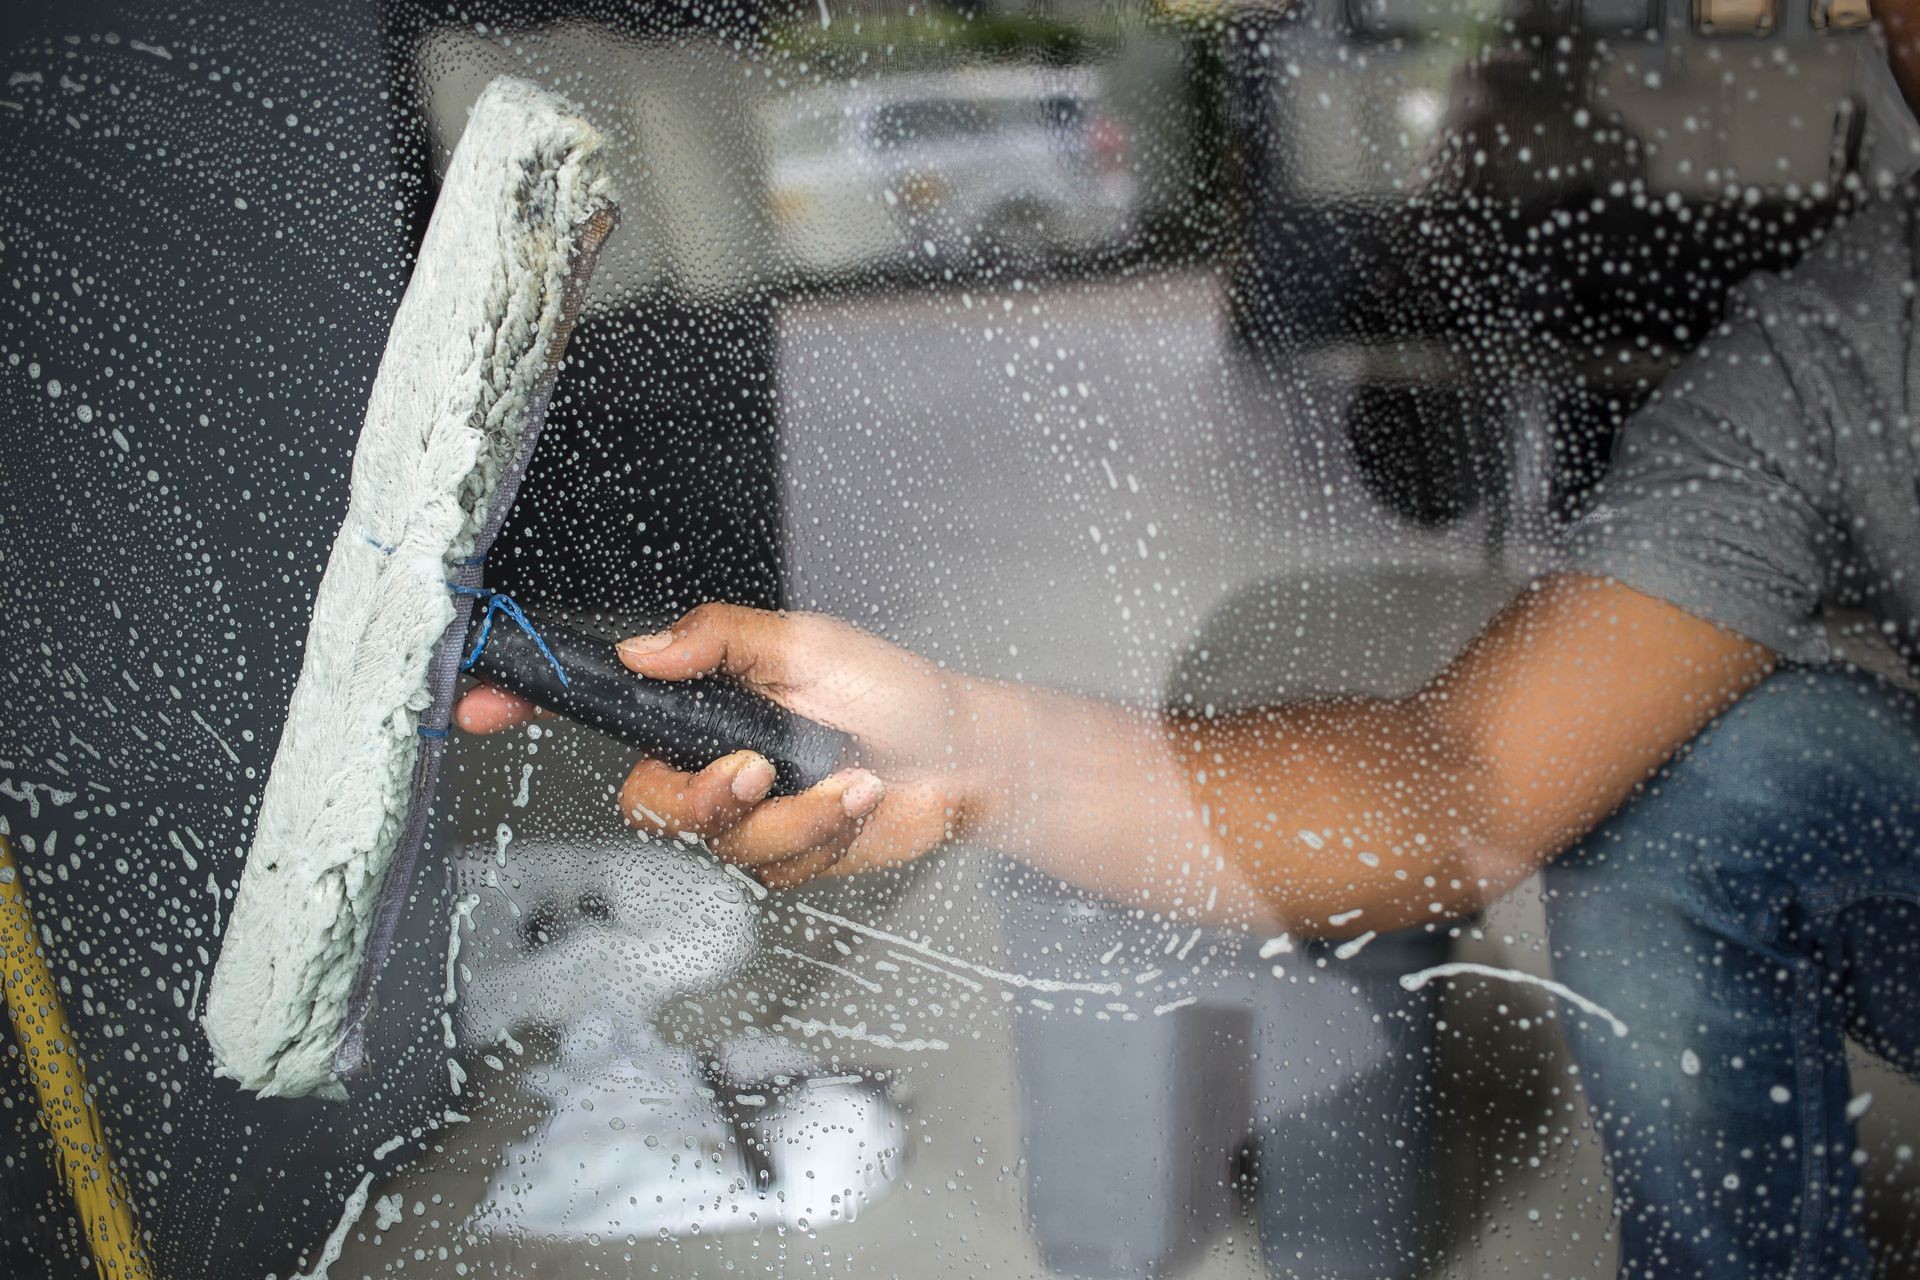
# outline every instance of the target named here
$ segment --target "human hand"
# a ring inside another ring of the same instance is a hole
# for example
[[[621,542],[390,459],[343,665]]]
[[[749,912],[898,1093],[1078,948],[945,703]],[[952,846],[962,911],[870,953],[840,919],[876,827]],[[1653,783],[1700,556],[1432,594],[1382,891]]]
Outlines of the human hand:
[[[852,735],[858,761],[797,796],[766,798],[775,778],[772,764],[751,750],[732,753],[691,774],[647,758],[634,765],[620,792],[621,810],[631,824],[653,835],[698,835],[720,857],[745,869],[771,887],[788,887],[822,874],[842,874],[909,861],[959,834],[968,817],[968,717],[961,713],[961,686],[929,662],[850,625],[821,615],[773,612],[717,603],[699,606],[666,631],[621,641],[620,660],[641,677],[671,681],[721,673],[798,714]],[[492,733],[543,714],[519,696],[483,684],[470,689],[457,706],[455,721],[470,732]]]

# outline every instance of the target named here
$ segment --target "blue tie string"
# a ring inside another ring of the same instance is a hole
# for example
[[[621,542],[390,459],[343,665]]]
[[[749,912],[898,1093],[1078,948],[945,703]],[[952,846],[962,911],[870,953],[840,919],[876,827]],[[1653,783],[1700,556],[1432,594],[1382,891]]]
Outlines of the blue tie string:
[[[551,664],[563,687],[570,687],[570,682],[559,660],[527,617],[518,602],[505,593],[449,582],[450,589],[457,594],[481,600],[485,603],[486,609],[474,646],[461,665],[461,671],[470,670],[481,656],[490,637],[495,615],[502,614],[524,631]]]

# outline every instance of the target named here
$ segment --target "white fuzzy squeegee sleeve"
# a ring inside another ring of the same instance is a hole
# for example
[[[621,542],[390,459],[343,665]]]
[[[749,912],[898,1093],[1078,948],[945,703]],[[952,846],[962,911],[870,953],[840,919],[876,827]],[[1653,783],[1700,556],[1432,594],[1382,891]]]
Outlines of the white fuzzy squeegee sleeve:
[[[526,82],[501,78],[484,91],[455,152],[373,385],[352,471],[350,504],[317,590],[303,660],[208,997],[204,1024],[220,1071],[261,1094],[337,1093],[332,1064],[395,852],[406,826],[424,712],[452,689],[433,689],[432,661],[456,614],[448,583],[492,538],[496,493],[539,425],[552,359],[565,339],[569,280],[583,226],[610,215],[611,201],[599,135],[561,99]]]

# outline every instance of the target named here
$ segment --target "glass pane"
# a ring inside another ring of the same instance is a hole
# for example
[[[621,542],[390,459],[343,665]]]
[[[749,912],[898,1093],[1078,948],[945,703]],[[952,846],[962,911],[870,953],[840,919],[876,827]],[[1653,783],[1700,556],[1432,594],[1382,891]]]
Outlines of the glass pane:
[[[822,1274],[964,1276],[1920,1275],[1913,917],[1920,898],[1920,465],[1910,412],[1920,18],[1905,3],[1333,0],[1266,3],[835,0],[717,5],[356,3],[327,10],[276,2],[183,8],[31,3],[8,17],[0,89],[0,672],[0,1274],[184,1277]],[[311,1012],[331,1039],[296,1096],[262,1096],[209,1041],[209,1019],[260,1031]],[[539,236],[599,167],[619,217],[570,316],[584,223]],[[209,1013],[250,927],[279,950],[238,1015]],[[492,491],[505,521],[484,557],[423,539]],[[523,471],[465,461],[504,414],[539,432]],[[481,128],[504,76],[562,96],[510,130]],[[511,231],[434,240],[481,189]],[[568,712],[539,718],[454,668],[467,662]],[[326,622],[378,616],[412,590],[418,634]],[[270,898],[239,891],[250,857],[290,868]],[[566,331],[551,395],[533,386]]]

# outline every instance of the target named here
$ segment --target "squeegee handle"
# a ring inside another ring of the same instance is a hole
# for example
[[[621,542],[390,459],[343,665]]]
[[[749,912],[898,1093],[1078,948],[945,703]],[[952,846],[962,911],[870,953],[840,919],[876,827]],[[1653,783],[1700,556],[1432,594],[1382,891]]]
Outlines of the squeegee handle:
[[[822,780],[844,764],[851,741],[845,734],[802,717],[722,676],[670,682],[640,677],[623,665],[609,641],[528,615],[530,621],[566,675],[564,684],[554,664],[524,628],[497,616],[470,674],[566,717],[591,726],[648,755],[691,772],[737,750],[752,749],[766,758],[777,771],[772,794],[794,794]]]

